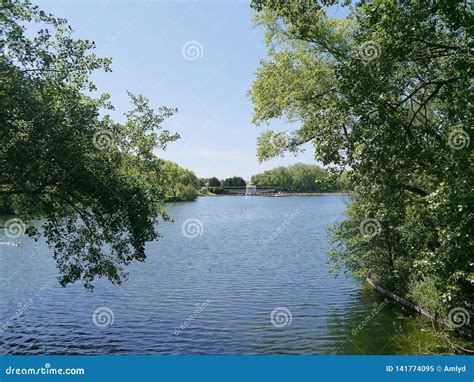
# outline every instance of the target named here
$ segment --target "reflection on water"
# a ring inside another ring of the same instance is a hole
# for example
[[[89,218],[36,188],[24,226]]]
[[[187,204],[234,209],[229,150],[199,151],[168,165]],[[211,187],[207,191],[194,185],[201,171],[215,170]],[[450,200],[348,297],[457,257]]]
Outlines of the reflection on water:
[[[341,275],[335,279],[328,269],[326,252],[328,248],[325,226],[343,218],[344,197],[336,196],[272,198],[230,196],[226,197],[203,197],[192,203],[168,205],[175,222],[162,224],[163,239],[147,246],[147,262],[131,265],[129,279],[118,287],[101,279],[92,293],[77,285],[61,288],[56,281],[56,270],[50,252],[43,241],[36,242],[22,236],[20,246],[0,246],[1,263],[0,274],[0,313],[2,329],[0,348],[3,354],[350,354],[417,354],[424,348],[436,351],[437,345],[430,322],[404,310],[354,279]]]

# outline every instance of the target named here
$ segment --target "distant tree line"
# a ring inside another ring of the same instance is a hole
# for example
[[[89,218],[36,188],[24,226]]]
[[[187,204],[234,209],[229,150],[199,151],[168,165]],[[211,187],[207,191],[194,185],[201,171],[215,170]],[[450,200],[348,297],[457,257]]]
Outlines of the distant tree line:
[[[242,177],[234,176],[235,177],[228,178],[222,181],[221,184],[224,187],[234,187],[241,188],[246,187],[246,183],[244,179]]]
[[[350,186],[347,171],[338,176],[332,175],[326,170],[316,165],[308,164],[298,163],[287,167],[280,166],[256,175],[252,176],[251,181],[258,187],[274,187],[277,191],[303,193],[310,192],[329,192],[346,191],[350,190]]]
[[[246,186],[246,182],[242,177],[234,176],[235,177],[228,178],[221,180],[220,181],[217,177],[207,178],[203,178],[199,179],[200,186],[203,187],[244,187]]]
[[[251,176],[251,182],[261,188],[273,188],[277,191],[286,192],[302,193],[315,192],[330,192],[347,191],[351,190],[350,184],[347,171],[337,174],[330,173],[329,171],[316,165],[309,164],[298,163],[287,167],[282,166]],[[220,180],[216,177],[198,179],[200,188],[206,187],[209,192],[217,194],[226,194],[229,188],[246,188],[246,181],[242,177],[236,176]]]
[[[199,179],[199,184],[201,188],[206,187],[207,191],[216,194],[223,194],[227,193],[226,188],[246,188],[246,181],[241,177],[235,176],[233,177],[220,180],[216,177],[208,178],[203,178]]]

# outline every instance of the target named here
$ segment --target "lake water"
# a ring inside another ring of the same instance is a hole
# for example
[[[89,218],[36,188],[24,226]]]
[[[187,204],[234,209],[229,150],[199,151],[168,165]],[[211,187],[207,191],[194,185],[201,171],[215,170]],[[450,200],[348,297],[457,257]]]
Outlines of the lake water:
[[[340,274],[336,279],[331,273],[326,252],[329,247],[325,226],[344,218],[345,196],[327,196],[274,198],[243,196],[201,197],[195,202],[168,205],[168,209],[175,222],[162,224],[163,239],[148,244],[146,262],[134,264],[128,268],[129,278],[120,287],[103,280],[97,283],[93,292],[86,291],[80,284],[61,288],[57,283],[55,265],[43,240],[37,242],[22,236],[20,246],[0,245],[0,308],[2,331],[0,350],[2,354],[414,354],[437,348],[430,322],[384,299],[361,281]],[[1,235],[0,241],[9,240]]]

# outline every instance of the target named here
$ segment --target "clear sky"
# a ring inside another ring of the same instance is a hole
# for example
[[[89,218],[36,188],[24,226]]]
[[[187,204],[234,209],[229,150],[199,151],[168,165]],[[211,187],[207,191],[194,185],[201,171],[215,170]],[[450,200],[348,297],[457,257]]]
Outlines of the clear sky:
[[[157,152],[158,156],[171,160],[194,171],[198,177],[219,177],[241,176],[248,180],[252,175],[279,165],[286,165],[298,162],[315,163],[311,147],[296,158],[290,154],[285,158],[271,160],[259,165],[256,156],[256,138],[267,126],[257,127],[251,123],[253,106],[247,94],[260,60],[266,56],[262,30],[253,28],[251,20],[253,12],[246,1],[119,1],[103,0],[89,1],[43,0],[35,2],[44,10],[69,20],[76,38],[88,39],[96,42],[98,56],[113,57],[112,73],[97,72],[93,77],[100,92],[109,92],[116,111],[111,114],[118,121],[123,121],[123,113],[131,107],[125,91],[146,95],[153,107],[166,106],[179,108],[179,112],[166,122],[166,127],[181,135],[181,139],[169,145],[167,152]],[[285,128],[286,121],[274,121],[269,128]],[[337,10],[337,16],[343,17],[347,10]]]

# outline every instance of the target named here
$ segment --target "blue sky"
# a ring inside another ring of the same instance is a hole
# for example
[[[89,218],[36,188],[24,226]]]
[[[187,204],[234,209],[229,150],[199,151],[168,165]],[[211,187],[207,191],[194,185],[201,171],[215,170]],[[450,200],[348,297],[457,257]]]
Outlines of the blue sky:
[[[106,0],[86,1],[44,0],[37,3],[43,10],[68,19],[74,30],[74,37],[96,41],[98,55],[113,58],[112,73],[95,73],[93,77],[100,92],[109,92],[116,110],[112,114],[117,121],[123,121],[123,113],[131,107],[125,91],[146,95],[153,107],[166,106],[179,108],[179,112],[166,122],[165,126],[181,135],[181,139],[169,146],[166,152],[157,152],[158,156],[171,160],[194,171],[198,177],[220,177],[241,176],[248,180],[252,175],[274,167],[298,162],[315,163],[311,147],[297,157],[290,155],[281,159],[275,159],[259,164],[256,155],[256,139],[260,132],[269,127],[256,127],[251,122],[253,107],[247,94],[260,60],[267,55],[263,42],[263,30],[253,28],[251,20],[253,12],[246,1],[116,1]],[[269,128],[285,128],[286,121],[274,121]],[[338,10],[337,15],[341,18],[346,11]]]

